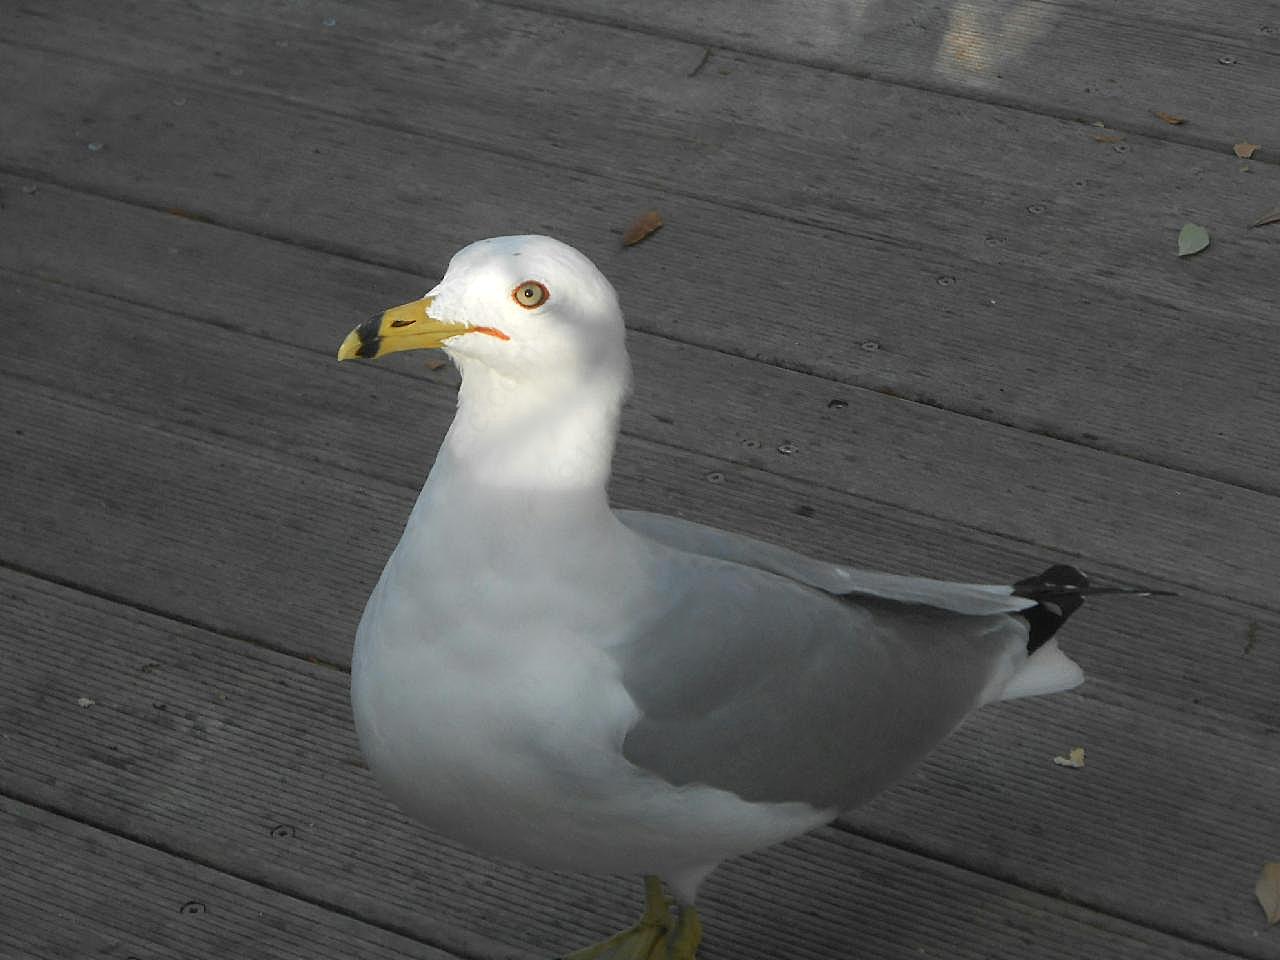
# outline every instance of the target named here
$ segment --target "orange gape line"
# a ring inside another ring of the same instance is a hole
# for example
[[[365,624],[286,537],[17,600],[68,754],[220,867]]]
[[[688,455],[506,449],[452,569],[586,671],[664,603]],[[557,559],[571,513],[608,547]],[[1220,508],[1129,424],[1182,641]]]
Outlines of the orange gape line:
[[[509,341],[509,336],[496,328],[480,326],[471,327],[471,332],[478,332],[492,336],[505,341]]]

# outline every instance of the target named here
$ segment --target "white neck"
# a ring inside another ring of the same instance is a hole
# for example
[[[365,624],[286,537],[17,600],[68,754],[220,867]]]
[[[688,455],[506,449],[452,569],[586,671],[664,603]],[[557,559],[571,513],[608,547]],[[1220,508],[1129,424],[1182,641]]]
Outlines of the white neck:
[[[563,493],[590,494],[604,501],[626,379],[602,375],[586,381],[572,379],[531,384],[515,382],[480,364],[463,361],[458,411],[438,455],[427,486],[434,483],[463,484],[477,493],[518,492],[527,497],[545,493],[557,499]]]

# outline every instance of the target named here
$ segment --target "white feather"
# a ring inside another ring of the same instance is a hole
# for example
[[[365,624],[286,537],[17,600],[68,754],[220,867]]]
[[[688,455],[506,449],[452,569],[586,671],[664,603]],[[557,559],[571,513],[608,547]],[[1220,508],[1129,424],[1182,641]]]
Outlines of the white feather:
[[[1078,664],[1061,651],[1058,642],[1056,638],[1049,640],[1027,659],[1005,686],[999,698],[1003,700],[1060,692],[1079,686],[1085,679],[1085,674]]]

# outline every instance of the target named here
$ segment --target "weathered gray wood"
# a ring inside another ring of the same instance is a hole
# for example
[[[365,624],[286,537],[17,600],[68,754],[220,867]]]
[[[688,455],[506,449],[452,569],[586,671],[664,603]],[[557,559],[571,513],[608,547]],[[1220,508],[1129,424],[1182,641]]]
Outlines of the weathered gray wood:
[[[611,929],[633,910],[634,882],[547,874],[483,860],[395,816],[359,762],[348,718],[346,675],[11,572],[0,572],[0,642],[11,668],[0,675],[8,736],[0,740],[0,784],[5,792],[314,901],[373,916],[380,924],[439,937],[441,925],[544,951],[558,950]],[[1252,957],[1274,959],[1280,945],[1253,935],[1264,925],[1249,894],[1259,839],[1280,830],[1272,798],[1280,786],[1280,766],[1261,761],[1267,738],[1183,728],[1173,712],[1118,707],[1067,697],[986,712],[909,781],[878,801],[874,812],[921,846],[921,838],[968,820],[962,844],[982,847],[1033,885]],[[962,957],[1216,956],[1214,951],[863,839],[829,830],[731,864],[708,882],[708,957],[917,956],[920,949]],[[1049,758],[1079,737],[1088,737],[1091,764],[1078,772],[1057,768]]]
[[[148,314],[35,287],[2,292],[3,313],[27,320],[13,327],[0,369],[220,434],[235,430],[244,439],[418,488],[435,445],[406,421],[397,432],[365,437],[368,392],[387,382],[378,374],[328,364],[347,326],[379,305],[414,295],[400,274],[50,187],[25,196],[14,178],[0,178],[0,188],[20,198],[9,207],[10,232],[0,240],[0,265],[94,289],[315,350],[318,355],[290,362],[289,354],[171,316]],[[1280,512],[1274,498],[927,407],[635,332],[636,390],[624,427],[631,435],[707,454],[726,467],[742,464],[1023,541],[1051,554],[1076,554],[1131,568],[1135,579],[1156,577],[1271,606],[1280,569],[1272,547],[1280,536]],[[413,410],[414,386],[398,382],[382,404]],[[417,357],[387,366],[448,385],[450,373],[428,374]],[[128,245],[104,242],[108,235],[131,237]],[[452,404],[446,385],[438,401]],[[832,410],[832,398],[849,406]]]
[[[809,0],[797,3],[744,5],[723,1],[693,5],[667,0],[641,8],[598,5],[585,0],[514,0],[509,7],[565,12],[596,22],[623,24],[635,29],[924,88],[1066,118],[1104,119],[1115,126],[1226,152],[1245,135],[1261,142],[1280,142],[1280,98],[1275,78],[1280,74],[1280,12],[1270,0],[1234,3],[1226,14],[1191,0],[1116,4],[1102,0],[1054,4],[1039,0],[981,0],[965,2],[861,0],[838,4]],[[1185,127],[1170,127],[1154,115],[1156,110],[1185,116],[1189,121]]]
[[[88,957],[206,960],[223,957],[247,960],[328,960],[415,958],[445,960],[453,956],[418,942],[94,828],[0,796],[0,947],[5,960],[77,960]]]
[[[43,389],[5,390],[6,409],[29,408],[45,445],[40,448],[14,446],[16,463],[25,463],[36,483],[8,483],[28,512],[23,522],[40,536],[16,534],[6,540],[44,554],[44,561],[63,571],[98,578],[95,585],[189,616],[239,620],[238,628],[277,644],[281,635],[334,639],[345,648],[351,624],[335,623],[335,609],[349,608],[352,618],[398,524],[410,493],[378,484],[370,497],[367,480],[345,488],[286,465],[200,442],[173,441],[164,430],[144,430],[92,411],[99,403],[86,397],[87,409],[69,411]],[[928,551],[937,547],[905,532],[900,522],[872,513],[866,524],[872,534],[859,544],[859,549],[886,549],[873,536],[902,541],[887,550]],[[1261,712],[1274,707],[1273,686],[1254,658],[1239,671],[1255,689],[1247,696]],[[692,491],[658,490],[657,497],[675,505],[699,493],[696,468],[681,471],[677,460],[675,474],[693,479]],[[1180,629],[1199,635],[1221,629],[1220,617],[1205,610],[1202,629],[1184,621]],[[1221,647],[1234,655],[1246,626],[1241,619],[1230,626]],[[127,450],[132,458],[101,477],[92,464],[99,455],[109,463]],[[775,487],[758,495],[785,521],[788,512]],[[271,367],[258,374],[249,366],[250,384],[279,383],[283,379]],[[286,542],[264,546],[262,530],[290,529]],[[402,434],[413,430],[413,398],[407,392],[401,406],[409,417]],[[1106,646],[1133,656],[1123,635],[1106,640]],[[195,364],[217,370],[226,366],[192,353]],[[308,557],[307,576],[291,580],[301,557]],[[74,533],[75,541],[57,537],[58,522]],[[941,840],[950,851],[954,827],[948,823]],[[924,821],[945,824],[947,818],[934,809]],[[44,502],[61,505],[60,518],[43,509]],[[1005,850],[1018,843],[993,844],[989,837],[982,846]],[[364,407],[337,398],[341,407],[359,412]],[[259,343],[259,355],[284,349]],[[105,499],[109,516],[99,516],[98,500]],[[1232,702],[1237,691],[1223,690],[1222,702]],[[139,410],[132,418],[163,420]],[[813,497],[822,513],[838,514]],[[419,390],[420,385],[404,377],[404,387]],[[1268,644],[1261,654],[1267,659],[1277,652]],[[1193,656],[1179,670],[1200,666]],[[113,566],[110,560],[124,556],[127,564]],[[647,468],[663,469],[661,456]],[[1009,793],[1003,782],[990,792]],[[358,505],[362,486],[366,507]],[[363,425],[357,416],[352,435]]]
[[[1270,438],[1277,400],[1267,373],[1280,345],[1267,318],[1276,305],[1267,277],[1276,236],[1244,228],[1280,187],[1280,170],[1263,165],[1249,176],[1195,149],[1154,142],[1121,157],[1073,125],[979,104],[947,105],[916,91],[843,88],[829,97],[857,119],[853,126],[820,122],[815,71],[751,60],[704,99],[688,98],[682,62],[650,53],[642,81],[605,56],[580,79],[548,90],[507,76],[492,62],[467,70],[468,47],[423,80],[419,42],[379,47],[380,82],[354,90],[321,70],[331,64],[349,79],[348,61],[304,32],[279,49],[261,23],[233,21],[217,47],[194,46],[164,60],[175,76],[147,76],[89,64],[52,79],[43,76],[45,55],[14,50],[5,80],[14,87],[39,86],[40,109],[54,124],[20,125],[0,161],[156,206],[195,209],[235,225],[406,267],[445,260],[461,241],[482,234],[536,228],[569,237],[596,256],[621,285],[636,326],[1211,476],[1272,491],[1280,456]],[[677,228],[625,254],[612,247],[612,230],[655,199]],[[1172,255],[1172,236],[1185,218],[1209,221],[1219,239],[1214,256],[1187,263]],[[208,88],[215,61],[243,74],[220,82],[271,92],[282,75],[307,78],[284,94],[316,103],[310,107]],[[763,127],[736,117],[762,98],[813,133]],[[565,118],[531,138],[519,121],[546,107]],[[898,131],[901,116],[919,113],[942,126]],[[109,144],[95,155],[83,149],[90,132]],[[591,51],[646,41],[629,33]],[[47,131],[80,126],[78,144]],[[499,51],[502,63],[521,63],[520,49]],[[825,85],[868,82],[823,74]],[[109,55],[113,44],[100,37],[94,50]],[[181,37],[205,36],[194,24]]]
[[[57,53],[4,53],[1,163],[153,207],[193,209],[295,246],[278,246],[192,223],[185,238],[140,214],[73,240],[9,214],[31,198],[0,183],[3,262],[164,308],[164,291],[219,332],[161,313],[19,291],[0,315],[13,342],[0,395],[6,423],[0,550],[8,560],[265,644],[343,663],[352,623],[448,414],[446,378],[332,370],[329,310],[368,311],[367,295],[412,277],[298,250],[300,243],[417,271],[471,237],[537,223],[586,247],[619,282],[641,330],[636,355],[661,372],[636,400],[616,487],[623,501],[677,510],[852,560],[953,575],[1017,573],[1041,551],[955,525],[1008,529],[973,479],[955,504],[939,476],[880,506],[863,498],[962,447],[990,441],[1013,478],[1055,490],[1054,468],[1081,472],[1108,511],[1132,517],[1148,485],[1162,496],[1150,542],[1169,571],[1202,565],[1191,581],[1266,604],[1274,498],[1193,481],[1203,518],[1178,504],[1179,476],[980,423],[944,439],[956,416],[857,392],[844,412],[863,418],[852,437],[822,404],[828,384],[858,384],[1258,488],[1275,490],[1271,234],[1215,231],[1215,258],[1184,262],[1153,253],[1184,217],[1235,219],[1280,181],[1266,163],[1247,175],[1201,150],[1131,137],[1124,156],[1070,125],[925,94],[802,66],[702,50],[699,44],[487,6],[437,4],[424,13],[371,2],[325,26],[316,8],[140,5],[98,18],[88,7],[5,11],[5,37]],[[0,711],[23,737],[0,775],[35,799],[152,843],[223,864],[415,934],[499,929],[509,942],[572,946],[629,914],[632,886],[567,880],[563,890],[522,900],[525,877],[367,821],[352,827],[351,797],[381,799],[351,761],[344,676],[8,574],[32,592],[17,608],[16,696],[0,697]],[[1071,648],[1098,678],[1077,695],[992,712],[912,782],[850,821],[863,833],[1250,956],[1276,957],[1248,893],[1260,837],[1275,837],[1277,618],[1193,592],[1145,622],[1141,605],[1087,611],[1073,626]],[[736,867],[711,893],[727,956],[916,955],[918,948],[981,956],[1204,955],[1210,952],[834,831]],[[1015,535],[1140,568],[1142,523],[1072,522],[1091,511],[1048,496],[1057,525],[1037,531],[1030,511],[1011,515]],[[293,859],[260,832],[281,802],[299,822],[341,839]],[[611,232],[656,198],[673,225],[648,244],[622,254]],[[359,411],[387,400],[397,406],[397,435],[362,438]],[[111,348],[40,346],[31,324],[48,333],[110,334]],[[705,439],[718,410],[698,373],[732,389],[724,439]],[[60,711],[59,683],[108,689],[97,705]],[[841,458],[888,447],[902,462],[862,461],[864,477],[846,484]],[[681,347],[680,340],[818,373],[811,377]],[[1091,750],[1085,771],[1063,771],[1047,763],[1077,740]],[[800,443],[800,458],[739,448],[769,434]],[[1053,12],[1106,24],[1117,15],[1089,1]],[[226,286],[275,270],[282,296]],[[150,625],[154,669],[137,663],[139,625]],[[153,684],[175,693],[176,716],[147,703]],[[1157,134],[1202,143],[1194,125]],[[264,343],[244,330],[321,351]],[[1011,242],[984,245],[997,225]],[[770,879],[783,904],[764,904]]]
[[[379,368],[337,367],[328,352],[309,353],[188,320],[27,282],[0,292],[0,313],[29,319],[11,332],[0,368],[11,376],[0,392],[22,416],[8,480],[15,508],[0,523],[12,534],[0,558],[310,657],[346,663],[354,617],[388,553],[452,414],[453,387]],[[658,432],[652,440],[642,417],[623,443],[613,492],[622,502],[662,511],[686,507],[694,517],[760,533],[807,551],[898,570],[1010,579],[1046,564],[1056,554],[906,514],[880,504],[688,452]],[[1265,727],[1280,726],[1273,681],[1280,673],[1280,646],[1248,642],[1280,631],[1277,615],[1193,594],[1180,601],[1099,603],[1070,638],[1092,673],[1127,699],[1185,706],[1196,700],[1212,715],[1228,714]],[[1166,563],[1207,569],[1221,582],[1232,564],[1254,557],[1252,591],[1270,601],[1269,556],[1275,513],[1262,503],[1252,529],[1240,522],[1245,504],[1233,499],[1234,509],[1210,518],[1224,528],[1195,524],[1194,510],[1167,530]],[[649,391],[697,392],[695,368],[674,379],[671,364],[650,361],[658,376]],[[1101,555],[1085,558],[1091,571],[1120,552],[1101,537]],[[263,528],[285,531],[268,546],[260,544]],[[137,430],[132,420],[153,423],[158,430]],[[687,429],[703,431],[707,415]]]

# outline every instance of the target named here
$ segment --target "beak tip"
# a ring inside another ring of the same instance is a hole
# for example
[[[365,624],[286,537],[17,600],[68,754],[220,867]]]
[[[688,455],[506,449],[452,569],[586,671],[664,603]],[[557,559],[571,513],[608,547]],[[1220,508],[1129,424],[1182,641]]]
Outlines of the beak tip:
[[[358,330],[353,330],[343,341],[337,353],[337,361],[343,361],[358,358],[361,345],[361,340]]]
[[[337,360],[342,361],[356,359],[376,359],[387,354],[405,350],[439,348],[448,338],[476,329],[463,324],[440,321],[431,317],[428,311],[433,299],[429,297],[425,297],[372,316],[349,333],[337,350]],[[495,334],[506,340],[506,335]]]

